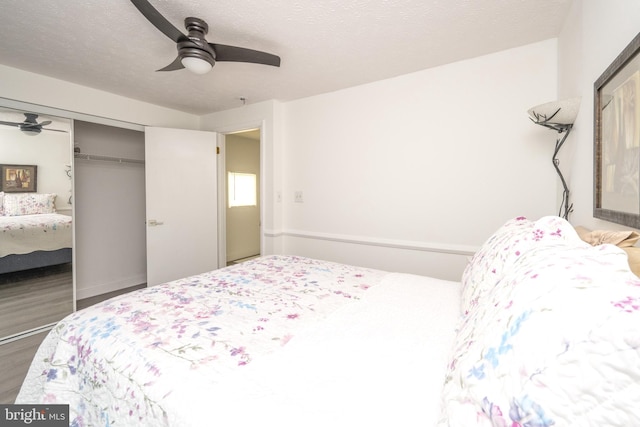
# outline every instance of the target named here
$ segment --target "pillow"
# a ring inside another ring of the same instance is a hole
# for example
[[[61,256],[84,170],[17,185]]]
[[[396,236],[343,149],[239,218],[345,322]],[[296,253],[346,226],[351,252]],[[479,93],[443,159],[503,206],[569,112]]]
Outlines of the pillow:
[[[576,226],[575,229],[581,239],[593,246],[603,244],[612,244],[623,248],[626,247],[633,247],[640,238],[640,233],[628,230],[624,231],[600,230],[594,230],[592,231],[581,226]]]
[[[0,192],[0,215],[4,215],[4,192]]]
[[[580,241],[576,232],[566,220],[556,216],[548,216],[533,222],[524,217],[518,217],[507,222],[494,233],[473,257],[463,272],[462,281],[461,310],[464,315],[468,314],[478,303],[485,293],[492,289],[495,285],[512,267],[517,262],[521,255],[532,247],[561,242],[567,239],[574,241]]]
[[[5,193],[4,198],[4,215],[10,216],[14,216],[34,214],[40,214],[55,213],[55,202],[56,194],[52,193]]]
[[[491,236],[474,255],[463,272],[462,283],[461,307],[463,314],[467,314],[471,307],[477,304],[479,297],[488,289],[500,279],[502,270],[510,258],[517,256],[515,251],[510,249],[510,245],[521,237],[530,232],[533,223],[524,217],[519,217],[508,221]]]
[[[636,276],[640,276],[640,248],[636,247],[623,247],[623,249],[627,255],[628,259],[629,266],[631,270]]]
[[[581,239],[594,246],[604,244],[613,244],[623,249],[627,253],[629,266],[632,272],[640,277],[640,249],[634,246],[640,238],[640,233],[628,230],[624,231],[598,230],[590,230],[581,226],[576,226],[575,229]]]
[[[509,271],[484,296],[477,308],[461,319],[443,392],[441,427],[492,426],[539,426],[602,425],[620,427],[640,424],[640,413],[637,409],[640,391],[640,279],[631,273],[623,250],[612,245],[591,246],[568,239],[552,245],[538,245],[522,254]]]

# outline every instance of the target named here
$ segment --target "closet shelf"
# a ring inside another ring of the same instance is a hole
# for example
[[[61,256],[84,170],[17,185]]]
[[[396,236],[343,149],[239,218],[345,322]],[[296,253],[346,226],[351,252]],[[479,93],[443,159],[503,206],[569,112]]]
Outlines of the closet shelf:
[[[109,156],[88,154],[82,153],[74,153],[74,157],[77,159],[86,160],[109,161],[110,162],[124,163],[145,164],[144,160],[115,157]]]

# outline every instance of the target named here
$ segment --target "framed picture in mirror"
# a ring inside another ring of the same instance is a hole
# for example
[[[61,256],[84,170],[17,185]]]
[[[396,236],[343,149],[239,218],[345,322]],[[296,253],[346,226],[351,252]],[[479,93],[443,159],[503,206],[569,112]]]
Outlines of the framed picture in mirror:
[[[6,192],[37,192],[37,165],[10,165],[2,164],[0,167],[1,178],[0,179],[1,191]]]

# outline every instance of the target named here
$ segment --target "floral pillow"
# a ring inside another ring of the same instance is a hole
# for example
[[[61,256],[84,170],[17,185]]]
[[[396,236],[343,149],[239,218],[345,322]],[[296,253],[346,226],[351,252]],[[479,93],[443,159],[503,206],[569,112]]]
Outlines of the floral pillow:
[[[443,392],[443,410],[439,427],[459,427],[476,426],[495,427],[602,426],[640,426],[640,413],[637,409],[640,397],[640,279],[629,271],[624,251],[612,245],[591,246],[568,239],[551,245],[545,244],[533,246],[519,257],[510,270],[485,294],[476,308],[461,319]]]
[[[40,214],[55,213],[55,202],[56,194],[52,193],[5,193],[3,205],[4,207],[4,215],[9,216],[14,216],[36,214]]]
[[[4,215],[4,192],[0,192],[0,215]]]
[[[580,241],[574,229],[568,222],[557,216],[546,216],[534,222],[522,217],[518,217],[507,222],[494,233],[473,257],[463,272],[462,281],[462,296],[461,305],[462,313],[466,315],[477,306],[483,295],[490,291],[518,261],[522,254],[534,246],[538,247],[549,244],[557,244],[567,239],[575,241]]]

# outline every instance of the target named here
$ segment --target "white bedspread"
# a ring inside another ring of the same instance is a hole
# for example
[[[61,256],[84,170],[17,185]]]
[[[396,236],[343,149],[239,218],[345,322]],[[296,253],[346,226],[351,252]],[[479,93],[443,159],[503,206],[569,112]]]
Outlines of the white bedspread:
[[[25,254],[40,250],[48,251],[72,247],[72,217],[60,214],[52,213],[48,214],[22,215],[18,216],[0,216],[0,257],[12,254]]]
[[[360,300],[338,310],[325,321],[298,335],[279,353],[258,361],[236,375],[229,377],[215,389],[202,395],[196,407],[205,407],[208,400],[220,404],[215,412],[215,422],[231,422],[235,425],[262,425],[267,420],[277,420],[277,426],[434,426],[439,414],[443,379],[445,375],[447,360],[454,338],[454,327],[459,315],[459,283],[405,274],[390,274]]]
[[[440,395],[459,311],[460,284],[414,275],[388,273],[297,257],[273,256],[124,295],[69,316],[53,329],[37,353],[16,403],[71,403],[71,418],[76,425],[196,426],[215,425],[344,426],[373,425],[434,425],[439,411]]]

